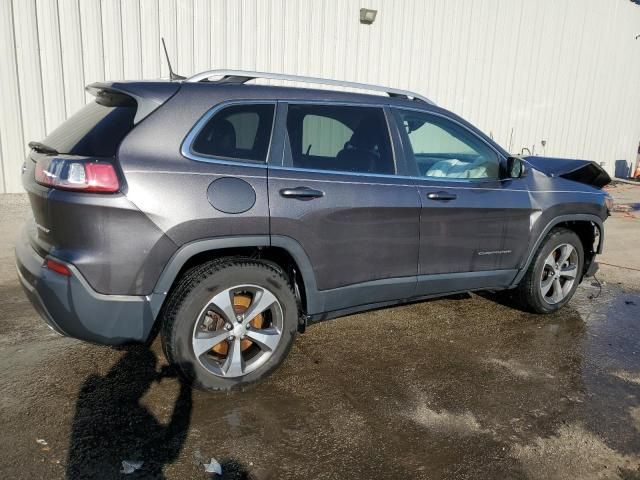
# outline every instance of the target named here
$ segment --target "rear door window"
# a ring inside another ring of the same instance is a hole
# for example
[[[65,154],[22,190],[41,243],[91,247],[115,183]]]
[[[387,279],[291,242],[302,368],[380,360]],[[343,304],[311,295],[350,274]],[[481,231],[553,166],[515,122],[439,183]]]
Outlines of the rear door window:
[[[118,147],[122,140],[133,129],[137,106],[136,101],[126,95],[110,94],[102,94],[92,102],[86,105],[63,123],[41,142],[45,145],[54,149],[60,153],[84,156],[110,157],[115,155]]]
[[[308,114],[303,117],[302,130],[302,146],[307,148],[309,154],[327,157],[336,157],[350,139],[353,134],[353,130],[339,120],[332,118],[318,115]]]
[[[190,148],[191,153],[208,157],[214,157],[223,159],[265,162],[269,147],[274,114],[274,104],[245,104],[226,107],[213,115],[198,132]]]
[[[338,105],[300,105],[290,104],[288,108],[287,123],[287,132],[291,155],[285,160],[291,167],[309,169],[360,173],[395,174],[395,165],[385,115],[382,108]]]

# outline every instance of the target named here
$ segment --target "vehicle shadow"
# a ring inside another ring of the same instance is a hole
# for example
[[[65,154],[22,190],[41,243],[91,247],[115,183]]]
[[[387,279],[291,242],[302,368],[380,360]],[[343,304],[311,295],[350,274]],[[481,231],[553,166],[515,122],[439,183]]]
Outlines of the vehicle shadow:
[[[156,418],[140,401],[154,383],[176,375],[173,369],[165,367],[158,371],[158,359],[148,346],[137,346],[126,347],[124,356],[104,375],[91,375],[83,384],[77,398],[69,449],[66,474],[68,479],[91,478],[118,478],[124,473],[130,473],[127,478],[163,478],[163,468],[177,458],[185,442],[189,428],[192,408],[192,389],[182,381],[170,420],[165,424],[160,423]],[[129,461],[129,465],[123,465],[123,461]]]
[[[519,311],[526,312],[518,303],[512,290],[500,290],[498,291],[480,291],[474,292],[479,296],[485,299],[503,306],[511,308]]]

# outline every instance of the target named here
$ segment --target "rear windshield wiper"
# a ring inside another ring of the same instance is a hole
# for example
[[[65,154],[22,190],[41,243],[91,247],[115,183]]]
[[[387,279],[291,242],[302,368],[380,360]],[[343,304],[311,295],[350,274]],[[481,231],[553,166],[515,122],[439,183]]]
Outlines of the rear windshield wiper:
[[[38,152],[48,154],[56,154],[60,153],[57,150],[38,141],[32,141],[28,143],[29,147]]]

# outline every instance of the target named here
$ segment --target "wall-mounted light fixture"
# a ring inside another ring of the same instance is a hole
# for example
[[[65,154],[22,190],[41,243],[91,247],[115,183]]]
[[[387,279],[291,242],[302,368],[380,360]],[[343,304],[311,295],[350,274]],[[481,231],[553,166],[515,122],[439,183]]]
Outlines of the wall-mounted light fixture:
[[[372,24],[375,20],[377,14],[376,10],[367,9],[365,8],[361,8],[360,11],[360,23],[363,24],[368,25]]]

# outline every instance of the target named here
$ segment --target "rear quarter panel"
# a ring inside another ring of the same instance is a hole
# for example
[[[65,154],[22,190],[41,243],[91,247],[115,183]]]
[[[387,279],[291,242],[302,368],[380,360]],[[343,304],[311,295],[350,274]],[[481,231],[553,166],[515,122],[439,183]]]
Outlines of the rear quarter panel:
[[[179,246],[198,239],[234,235],[269,235],[269,218],[267,198],[266,166],[225,165],[195,161],[184,157],[180,152],[182,142],[194,125],[205,113],[218,104],[229,99],[226,89],[218,89],[205,85],[192,84],[187,88],[183,88],[162,107],[147,118],[123,141],[119,153],[119,161],[128,185],[126,196]],[[241,178],[250,184],[256,192],[256,204],[246,212],[231,215],[220,212],[213,208],[207,199],[207,190],[212,181],[226,176]],[[251,90],[246,90],[247,98],[251,98]]]
[[[152,222],[144,215],[122,194],[97,194],[50,189],[37,184],[34,179],[34,159],[40,155],[31,151],[23,176],[23,185],[28,194],[34,218],[27,220],[28,237],[32,246],[40,256],[50,255],[75,265],[92,288],[99,293],[125,295],[145,295],[151,292],[166,261],[176,249],[176,245]]]

